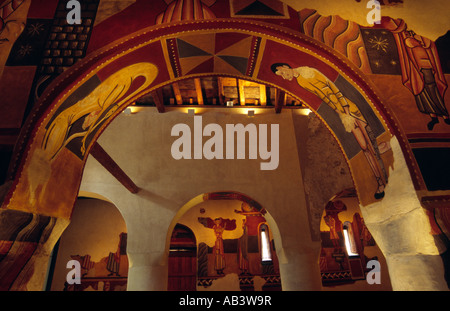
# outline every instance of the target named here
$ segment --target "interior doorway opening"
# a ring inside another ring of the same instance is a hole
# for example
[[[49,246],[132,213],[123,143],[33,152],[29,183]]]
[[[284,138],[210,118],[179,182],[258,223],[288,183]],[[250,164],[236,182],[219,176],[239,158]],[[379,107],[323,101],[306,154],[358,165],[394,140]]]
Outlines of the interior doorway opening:
[[[188,202],[179,212],[174,220],[175,224],[171,235],[168,262],[169,277],[168,290],[227,291],[276,291],[281,290],[281,282],[278,257],[275,241],[279,231],[270,224],[273,220],[264,208],[257,202],[242,194],[235,192],[215,192],[201,195]]]
[[[169,252],[168,267],[169,270],[168,275],[168,291],[196,291],[196,271],[197,245],[195,236],[191,229],[184,225],[177,224],[172,233]]]

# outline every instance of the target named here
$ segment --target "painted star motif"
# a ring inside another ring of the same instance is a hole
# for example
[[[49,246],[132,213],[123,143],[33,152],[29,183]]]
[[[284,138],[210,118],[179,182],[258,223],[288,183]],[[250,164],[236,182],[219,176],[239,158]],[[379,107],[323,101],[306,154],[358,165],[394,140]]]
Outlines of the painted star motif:
[[[25,45],[21,45],[17,53],[20,58],[22,58],[28,55],[33,51],[33,47],[31,45],[27,44]]]
[[[372,48],[376,48],[378,50],[382,50],[383,52],[387,52],[387,48],[389,44],[388,45],[387,39],[383,39],[380,35],[380,37],[374,36],[374,37],[369,39],[368,42],[372,44]]]
[[[44,29],[44,24],[40,23],[35,23],[37,24],[30,24],[27,30],[28,30],[28,34],[31,36],[39,35]]]

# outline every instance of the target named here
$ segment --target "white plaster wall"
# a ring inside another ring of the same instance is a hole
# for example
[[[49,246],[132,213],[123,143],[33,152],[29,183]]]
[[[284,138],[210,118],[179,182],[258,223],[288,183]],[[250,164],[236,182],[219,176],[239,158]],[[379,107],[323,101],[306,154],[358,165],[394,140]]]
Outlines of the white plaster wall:
[[[203,124],[216,123],[225,128],[225,124],[249,123],[280,124],[280,166],[274,171],[260,171],[260,160],[173,160],[170,149],[175,138],[170,135],[172,126],[178,123],[185,123],[193,126],[193,117],[179,111],[172,111],[160,114],[153,108],[147,108],[130,116],[121,115],[107,128],[98,141],[101,145],[142,190],[137,194],[131,194],[116,180],[93,158],[89,158],[86,165],[80,190],[97,193],[111,200],[123,214],[128,230],[128,252],[130,263],[128,290],[165,290],[167,277],[167,236],[170,225],[178,210],[191,199],[203,193],[218,191],[234,191],[243,193],[262,204],[268,211],[278,226],[282,242],[279,248],[280,270],[282,277],[282,285],[284,290],[320,289],[320,277],[317,262],[320,243],[312,243],[306,208],[291,111],[287,110],[277,115],[271,108],[263,113],[258,110],[255,117],[251,118],[244,114],[231,113],[231,110],[223,108],[212,109],[203,113]]]

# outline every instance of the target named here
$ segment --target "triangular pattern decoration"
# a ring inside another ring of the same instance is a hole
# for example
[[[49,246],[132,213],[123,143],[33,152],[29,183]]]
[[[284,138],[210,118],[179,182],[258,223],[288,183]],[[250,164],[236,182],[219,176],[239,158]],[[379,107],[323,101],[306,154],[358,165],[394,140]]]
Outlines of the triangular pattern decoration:
[[[199,64],[199,65],[188,72],[185,74],[194,74],[205,73],[209,73],[214,71],[214,56],[212,56],[202,63]]]
[[[227,63],[232,66],[236,69],[242,74],[245,74],[247,69],[248,62],[248,58],[241,57],[235,56],[219,55],[218,57],[225,61]]]
[[[219,52],[223,52],[227,49],[232,47],[235,48],[237,47],[235,45],[245,39],[249,39],[251,42],[252,36],[251,38],[248,34],[232,33],[217,33],[215,36],[215,54],[218,54]],[[236,51],[232,54],[225,52],[229,55],[235,55]]]
[[[208,56],[197,56],[184,58],[180,58],[179,62],[182,69],[183,74],[190,74],[192,70],[193,71],[195,71],[191,73],[198,71],[198,67],[205,62],[214,58],[214,56],[210,55],[206,55]]]
[[[211,54],[183,40],[177,38],[177,42],[179,57],[182,58],[197,56],[207,56],[211,55]]]
[[[268,16],[284,16],[284,14],[279,12],[268,6],[260,1],[254,1],[253,3],[235,13],[235,15],[251,16],[254,15],[259,16],[257,15]]]
[[[249,60],[253,37],[246,34],[216,33],[218,34],[208,34],[192,36],[186,36],[176,39],[178,54],[178,61],[180,65],[182,75],[217,72],[242,75],[246,75]]]

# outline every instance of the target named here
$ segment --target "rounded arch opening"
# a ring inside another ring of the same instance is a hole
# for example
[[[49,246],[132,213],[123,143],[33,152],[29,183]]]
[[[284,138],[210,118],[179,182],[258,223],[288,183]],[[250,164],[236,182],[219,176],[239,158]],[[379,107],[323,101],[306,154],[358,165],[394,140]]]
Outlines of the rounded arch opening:
[[[304,101],[313,111],[317,111],[322,100],[296,83],[283,84],[284,80],[269,69],[275,58],[289,60],[294,63],[311,61],[317,67],[322,65],[321,73],[334,80],[341,78],[354,86],[352,90],[362,97],[374,118],[378,120],[386,139],[390,139],[391,132],[395,130],[390,124],[392,120],[371,86],[357,69],[326,46],[303,35],[289,31],[280,31],[262,22],[251,22],[243,20],[221,20],[217,19],[202,25],[197,21],[183,22],[160,26],[151,27],[114,43],[94,53],[58,77],[47,89],[41,98],[37,109],[28,122],[28,131],[23,132],[20,140],[31,143],[18,146],[16,159],[11,166],[11,173],[16,178],[3,204],[20,209],[24,200],[32,200],[38,212],[51,213],[65,217],[70,215],[71,203],[66,201],[62,204],[48,204],[47,188],[65,187],[62,192],[70,194],[79,184],[86,157],[92,145],[110,122],[124,109],[145,94],[155,91],[167,83],[190,77],[198,77],[202,75],[220,74],[239,77],[272,85]],[[187,33],[191,36],[218,34],[227,36],[236,34],[245,40],[243,47],[237,50],[249,53],[247,66],[237,74],[230,69],[216,65],[202,67],[185,61],[173,47],[177,40],[188,40],[182,35]],[[89,98],[101,98],[101,94],[112,94],[108,89],[121,82],[119,77],[132,80],[132,84],[126,84],[125,91],[112,97],[120,99],[101,111],[83,111],[79,105]],[[58,127],[58,122],[64,120],[64,113],[74,109],[79,111],[79,124],[87,130],[70,134],[79,141],[75,145],[61,134],[68,130],[67,126]],[[52,175],[52,169],[63,164],[72,168],[63,176]],[[364,176],[357,176],[356,170],[352,170],[357,186],[365,183]],[[39,179],[28,172],[38,169],[46,173],[44,177]],[[380,177],[376,176],[376,194],[381,194]],[[277,48],[284,54],[275,56],[268,52]],[[45,200],[46,205],[59,206],[59,210],[50,209],[42,204]],[[60,153],[47,152],[46,146],[51,146]],[[373,201],[373,192],[362,200]],[[344,140],[337,138],[341,145],[345,145]],[[144,70],[146,64],[154,69]],[[378,165],[371,159],[369,165]],[[159,63],[155,70],[154,63]],[[187,73],[187,66],[192,69]],[[332,121],[326,120],[328,126]]]
[[[171,274],[170,259],[174,239],[172,234],[179,228],[188,228],[196,238],[196,290],[202,291],[215,290],[281,290],[281,284],[278,263],[278,249],[282,247],[281,240],[277,226],[270,215],[260,204],[244,194],[232,191],[212,192],[199,195],[188,202],[180,209],[170,225],[167,236],[169,247],[169,290]],[[191,267],[191,256],[187,256],[184,260],[189,257]],[[264,226],[265,230],[261,230]]]
[[[103,199],[81,196],[76,201],[70,223],[61,235],[53,251],[48,274],[47,290],[56,291],[126,291],[128,280],[128,268],[129,268],[127,251],[127,227],[125,221],[120,212],[112,202]],[[75,265],[74,261],[79,263]]]

